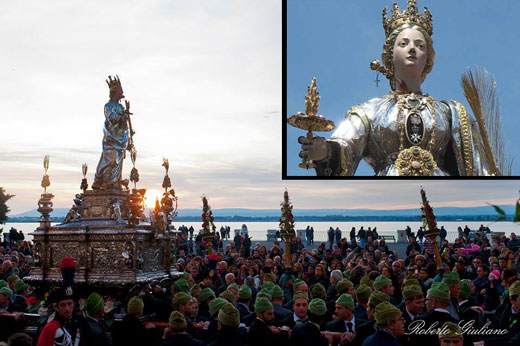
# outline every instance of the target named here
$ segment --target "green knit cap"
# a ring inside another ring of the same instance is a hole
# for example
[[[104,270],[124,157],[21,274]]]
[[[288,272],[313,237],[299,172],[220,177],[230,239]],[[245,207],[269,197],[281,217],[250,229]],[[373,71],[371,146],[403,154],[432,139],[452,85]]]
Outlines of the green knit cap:
[[[434,282],[431,287],[427,292],[427,296],[432,297],[430,298],[449,300],[450,296],[449,290],[447,285],[445,283],[439,282]]]
[[[16,294],[20,293],[28,287],[28,286],[23,280],[18,280],[14,286],[14,290]]]
[[[360,284],[355,290],[356,294],[358,300],[363,300],[370,297],[370,296],[372,292],[369,286],[368,286],[364,284]]]
[[[212,318],[218,311],[219,311],[221,307],[225,305],[228,301],[224,299],[220,298],[216,298],[210,302],[209,305],[209,311]]]
[[[229,290],[224,290],[219,296],[225,299],[229,302],[233,304],[233,306],[236,305],[236,296]]]
[[[268,282],[264,282],[262,285],[262,289],[265,289],[270,290],[276,285],[273,282],[269,281]]]
[[[252,293],[252,291],[250,287],[244,284],[240,287],[239,292],[239,298],[242,299],[248,299],[251,297]]]
[[[403,282],[403,286],[411,285],[420,286],[420,282],[419,281],[416,277],[412,275],[408,275]]]
[[[469,297],[470,296],[471,288],[470,284],[468,282],[464,281],[462,281],[461,284],[461,289],[460,296],[465,299]]]
[[[343,279],[339,281],[338,282],[336,285],[336,292],[339,294],[341,294],[345,292],[351,287],[353,287],[353,283],[347,279]]]
[[[311,298],[318,298],[325,299],[326,297],[326,291],[324,287],[321,283],[316,283],[310,287],[310,294]]]
[[[196,293],[199,293],[200,296],[201,289],[199,285],[197,284],[195,284],[191,287],[190,292],[193,297]]]
[[[461,282],[461,281],[457,272],[451,272],[443,275],[443,280],[441,281],[447,285],[454,284],[460,284]]]
[[[293,292],[297,292],[296,291],[300,285],[304,284],[307,285],[307,284],[304,280],[300,279],[296,279],[294,283],[293,284]]]
[[[227,303],[223,305],[218,314],[218,320],[222,325],[230,327],[238,327],[238,326],[240,322],[240,315],[238,310],[230,303]]]
[[[270,291],[272,298],[280,298],[284,297],[284,293],[281,287],[277,285],[275,285]]]
[[[127,305],[127,312],[130,314],[135,314],[141,313],[144,307],[144,304],[141,297],[133,296],[129,301]]]
[[[272,296],[269,290],[264,288],[257,293],[256,297],[258,298],[263,297],[269,300],[273,299],[272,298]]]
[[[19,279],[19,277],[15,274],[13,274],[7,277],[7,279],[8,284],[9,284],[13,281]]]
[[[402,313],[400,309],[391,304],[387,302],[382,302],[376,306],[374,316],[378,324],[381,324],[395,319],[402,315]]]
[[[85,311],[90,315],[94,315],[98,313],[102,310],[104,303],[103,298],[98,294],[94,292],[89,295],[89,296],[85,304]]]
[[[363,276],[365,277],[361,278],[360,283],[364,284],[370,287],[371,286],[375,283],[370,279],[369,278],[368,276]]]
[[[12,290],[7,287],[3,287],[1,288],[0,289],[0,294],[3,294],[8,297],[9,300],[12,301],[13,295],[13,294]]]
[[[270,273],[266,273],[263,275],[263,279],[264,285],[267,282],[273,282],[273,284],[276,280],[276,276],[274,274]]]
[[[187,272],[184,272],[182,276],[183,279],[187,281],[188,281],[191,276],[191,274]]]
[[[298,299],[304,299],[308,300],[308,297],[306,293],[304,292],[299,292],[294,295],[293,296],[293,302],[294,302]]]
[[[336,301],[335,303],[345,307],[346,308],[350,308],[352,311],[354,308],[354,301],[351,295],[347,294],[342,294]]]
[[[215,295],[212,289],[208,287],[202,289],[199,294],[199,299],[202,303],[211,297],[215,297]]]
[[[416,285],[407,285],[403,287],[402,293],[404,300],[411,299],[415,297],[423,294],[421,287]]]
[[[515,281],[509,288],[509,295],[510,297],[516,295],[520,295],[520,281]]]
[[[240,288],[239,287],[236,283],[231,283],[231,284],[227,286],[227,288],[228,290],[232,288],[236,289],[238,292]]]
[[[189,286],[186,280],[184,279],[179,279],[174,283],[175,291],[177,292],[181,292],[188,293],[189,291]]]
[[[375,279],[374,284],[374,288],[375,286],[376,290],[379,290],[383,288],[388,284],[391,284],[392,281],[387,277],[383,275],[380,275]]]
[[[351,272],[350,269],[345,269],[343,272],[343,277],[349,279],[350,277]]]
[[[315,315],[322,316],[326,314],[327,310],[327,308],[324,300],[320,298],[313,298],[309,304],[308,311],[314,314]]]
[[[177,311],[173,311],[170,316],[169,319],[169,324],[172,329],[178,330],[182,330],[187,328],[187,323],[184,315],[181,313]]]
[[[458,338],[462,339],[463,337],[463,333],[461,328],[456,324],[452,322],[446,322],[444,323],[439,331],[439,339],[446,338]]]
[[[389,298],[390,299],[388,295],[380,291],[373,291],[371,295],[368,303],[376,307],[381,303],[385,302],[389,302]]]
[[[273,306],[269,300],[261,298],[256,300],[254,308],[256,313],[261,313],[265,311],[273,308]]]
[[[0,280],[0,288],[5,287],[9,284],[4,280]]]
[[[188,294],[184,292],[178,292],[174,297],[172,300],[172,305],[173,311],[178,311],[180,305],[181,305],[185,304],[191,300],[191,296]]]

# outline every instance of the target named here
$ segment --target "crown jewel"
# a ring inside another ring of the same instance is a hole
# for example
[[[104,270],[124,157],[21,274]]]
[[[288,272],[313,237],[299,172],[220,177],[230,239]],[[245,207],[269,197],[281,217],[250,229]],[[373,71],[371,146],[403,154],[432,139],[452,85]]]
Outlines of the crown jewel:
[[[118,76],[116,75],[113,79],[110,75],[106,81],[107,85],[108,85],[110,90],[116,89],[117,88],[121,88],[121,84]]]
[[[417,7],[417,0],[408,0],[408,4],[407,9],[402,12],[400,12],[399,8],[397,3],[394,3],[391,18],[387,18],[387,8],[385,7],[382,14],[383,16],[383,26],[387,37],[391,34],[393,30],[404,24],[415,24],[420,26],[431,36],[433,32],[432,21],[432,16],[426,6],[424,9],[424,15],[420,14]]]

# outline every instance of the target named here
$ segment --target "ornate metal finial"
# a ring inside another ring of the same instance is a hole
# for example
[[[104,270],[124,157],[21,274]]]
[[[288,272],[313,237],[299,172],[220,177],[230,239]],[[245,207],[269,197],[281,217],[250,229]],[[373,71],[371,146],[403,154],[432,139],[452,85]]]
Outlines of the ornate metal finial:
[[[49,155],[45,155],[43,163],[44,169],[44,175],[42,179],[41,185],[44,189],[44,193],[46,193],[46,188],[50,186],[50,179],[47,173],[48,172],[49,164],[49,159],[50,161]]]
[[[83,163],[82,166],[82,170],[83,178],[81,183],[80,188],[84,192],[88,189],[88,185],[86,175],[88,170],[88,166],[87,163]]]
[[[307,93],[305,97],[306,114],[310,116],[315,116],[318,112],[320,96],[317,90],[316,79],[316,77],[313,77],[311,81],[311,85],[307,87]]]
[[[168,188],[172,187],[171,186],[171,181],[168,175],[169,166],[169,162],[167,158],[163,158],[163,162],[162,166],[165,167],[165,176],[163,180],[162,186],[165,190],[165,193],[167,193]]]
[[[393,30],[404,24],[415,24],[420,26],[431,36],[433,33],[432,16],[427,7],[424,8],[424,16],[418,11],[417,0],[408,0],[408,4],[407,9],[401,12],[397,3],[394,3],[391,17],[387,19],[387,10],[385,6],[382,13],[383,21],[383,25],[386,37],[389,37]]]

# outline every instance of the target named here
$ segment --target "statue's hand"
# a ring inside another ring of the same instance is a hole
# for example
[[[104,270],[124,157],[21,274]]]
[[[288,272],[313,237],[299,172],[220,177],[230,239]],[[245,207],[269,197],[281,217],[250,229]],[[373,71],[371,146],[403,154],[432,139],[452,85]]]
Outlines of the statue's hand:
[[[309,161],[319,161],[323,160],[327,158],[328,147],[327,141],[322,137],[313,137],[311,140],[307,137],[301,136],[298,138],[298,142],[303,145],[301,146],[302,150],[299,154],[300,157]]]

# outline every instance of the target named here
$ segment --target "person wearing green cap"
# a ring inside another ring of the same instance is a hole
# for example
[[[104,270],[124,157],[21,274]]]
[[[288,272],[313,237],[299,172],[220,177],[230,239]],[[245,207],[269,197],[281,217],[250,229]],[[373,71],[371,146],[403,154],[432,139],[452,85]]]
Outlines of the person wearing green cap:
[[[361,284],[355,289],[357,300],[357,304],[354,309],[354,316],[361,320],[368,320],[367,312],[369,299],[372,292],[370,288],[366,284]]]
[[[252,346],[281,345],[285,345],[289,340],[288,327],[277,328],[278,333],[274,334],[272,327],[275,318],[273,305],[266,299],[256,299],[255,306],[256,319],[251,324],[248,335],[249,337],[249,344]]]
[[[229,290],[225,290],[218,296],[225,299],[229,302],[233,304],[234,307],[236,304],[236,296]]]
[[[285,326],[292,328],[296,325],[305,323],[308,318],[308,306],[309,302],[308,297],[305,292],[297,292],[293,297],[293,305],[292,307],[293,313],[286,318],[280,321],[280,325]]]
[[[177,311],[173,311],[169,318],[169,331],[167,331],[163,337],[164,341],[160,346],[175,346],[179,345],[194,346],[202,346],[206,344],[202,341],[198,340],[188,333],[187,332],[187,322],[184,315]]]
[[[239,286],[234,282],[229,285],[228,284],[227,290],[231,291],[236,297],[237,298],[238,298]]]
[[[8,286],[8,285],[7,281],[3,280],[0,280],[0,288]]]
[[[338,297],[342,294],[346,293],[351,295],[351,296],[355,297],[355,291],[353,283],[350,280],[346,279],[342,279],[341,281],[340,279],[336,285],[336,297]]]
[[[184,292],[178,292],[172,300],[172,305],[173,311],[178,311],[182,313],[183,314],[185,314],[186,310],[189,310],[191,305],[191,299],[192,297],[188,294]],[[187,305],[189,304],[190,306]]]
[[[250,307],[251,301],[252,291],[250,287],[244,284],[240,287],[238,294],[239,294],[238,302],[236,306],[240,314],[240,318],[242,322],[243,321],[245,317],[250,315],[251,314]],[[251,323],[253,319],[251,317]]]
[[[0,311],[5,312],[12,310],[10,308],[11,302],[13,298],[13,294],[12,290],[7,287],[4,287],[0,288]]]
[[[462,329],[458,325],[454,323],[449,322],[445,322],[440,329],[438,334],[439,340],[439,346],[446,346],[453,345],[457,346],[459,345],[463,345],[464,341]]]
[[[402,292],[405,305],[401,309],[403,317],[405,321],[405,330],[407,330],[409,325],[413,322],[418,315],[422,313],[425,305],[424,303],[424,299],[422,290],[420,286],[412,285],[405,285]]]
[[[310,287],[310,295],[311,299],[316,298],[320,298],[324,300],[326,299],[326,294],[325,287],[320,283],[316,283]]]
[[[124,316],[122,321],[116,321],[111,325],[112,339],[112,345],[145,345],[149,343],[149,340],[155,340],[155,329],[146,329],[145,327],[139,319],[143,313],[144,305],[142,298],[138,296],[135,296],[130,298],[126,306],[127,314]]]
[[[292,329],[291,336],[290,345],[321,345],[325,346],[330,344],[330,340],[320,333],[321,325],[324,321],[327,311],[325,302],[319,298],[315,298],[309,303],[308,312],[308,320],[304,323],[295,325]]]
[[[16,294],[14,297],[12,304],[11,311],[26,312],[28,312],[27,309],[26,299],[29,297],[29,291],[30,287],[22,280],[18,280],[14,286],[14,291]]]
[[[189,287],[188,282],[184,279],[182,278],[175,281],[174,286],[175,292],[176,294],[180,292],[189,293],[190,288]]]
[[[214,346],[235,345],[240,345],[241,341],[239,338],[238,328],[240,323],[240,315],[238,311],[232,304],[228,302],[221,307],[218,313],[218,330],[217,339],[208,345]]]
[[[279,326],[281,321],[287,318],[292,315],[292,310],[283,307],[283,303],[285,295],[281,287],[277,285],[271,289],[271,302],[273,305],[275,318],[274,325]]]
[[[211,316],[209,312],[209,304],[214,298],[215,300],[215,295],[212,289],[208,287],[204,288],[203,288],[199,294],[199,299],[200,303],[199,308],[199,316],[204,319],[208,320],[212,317]]]
[[[427,312],[419,315],[414,319],[424,321],[424,325],[420,329],[426,329],[431,328],[435,324],[437,329],[445,322],[452,322],[457,324],[459,321],[453,318],[447,309],[449,304],[450,294],[448,286],[442,282],[434,282],[431,287],[427,292],[426,300],[425,300]],[[413,324],[408,327],[407,332],[410,332],[410,342],[414,344],[423,346],[430,345],[438,345],[438,339],[436,335],[427,334],[422,336],[418,333],[414,333]]]
[[[450,303],[447,309],[455,320],[460,320],[460,316],[461,312],[459,308],[458,299],[460,298],[461,288],[461,281],[457,272],[444,273],[443,277],[442,282],[447,285],[450,293]]]
[[[98,293],[93,292],[88,297],[84,307],[86,315],[79,318],[79,327],[81,338],[81,342],[85,342],[86,345],[96,345],[109,346],[109,340],[102,326],[99,321],[103,316],[104,312],[103,308],[104,306],[104,300]]]
[[[391,297],[393,296],[395,288],[392,283],[392,280],[387,277],[383,275],[379,275],[374,281],[374,285],[375,289],[380,291],[383,293],[387,294]]]
[[[356,327],[360,326],[368,321],[360,319],[355,317],[353,312],[354,308],[354,301],[352,297],[348,294],[342,294],[335,302],[335,314],[337,319],[326,324],[325,330],[329,331],[338,332],[347,332],[352,333],[356,332]]]
[[[472,289],[472,283],[470,279],[461,280],[461,290],[460,295],[458,299],[458,306],[460,310],[461,314],[461,320],[469,321],[473,320],[477,321],[481,315],[484,315],[484,310],[479,306],[477,304],[471,293]],[[500,312],[499,313],[500,309],[497,309],[496,316],[499,316]]]
[[[362,346],[376,346],[383,345],[398,346],[402,344],[397,340],[405,335],[404,320],[401,315],[401,310],[388,302],[382,302],[376,306],[374,314],[376,322],[376,333],[366,338]]]

